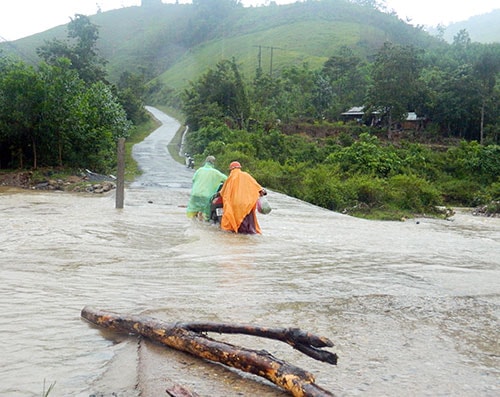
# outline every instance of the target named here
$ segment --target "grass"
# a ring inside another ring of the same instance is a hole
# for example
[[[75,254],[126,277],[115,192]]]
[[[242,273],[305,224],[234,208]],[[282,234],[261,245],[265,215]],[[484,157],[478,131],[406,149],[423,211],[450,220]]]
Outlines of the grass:
[[[45,378],[44,381],[43,388],[42,397],[48,397],[51,391],[54,389],[56,382],[53,382],[46,390],[45,386],[46,388],[45,382]]]

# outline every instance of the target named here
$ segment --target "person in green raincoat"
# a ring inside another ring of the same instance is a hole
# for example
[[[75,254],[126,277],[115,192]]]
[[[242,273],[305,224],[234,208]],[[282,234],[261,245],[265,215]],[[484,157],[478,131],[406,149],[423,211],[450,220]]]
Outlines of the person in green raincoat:
[[[215,160],[215,156],[208,156],[203,166],[197,169],[192,179],[192,186],[190,198],[187,207],[187,216],[191,218],[197,217],[208,222],[210,215],[210,200],[220,186],[227,178],[225,174],[214,168]]]

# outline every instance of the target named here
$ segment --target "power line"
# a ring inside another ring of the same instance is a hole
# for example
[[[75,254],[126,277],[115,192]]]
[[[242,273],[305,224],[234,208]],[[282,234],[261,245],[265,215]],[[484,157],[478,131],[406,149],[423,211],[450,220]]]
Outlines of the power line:
[[[272,76],[273,66],[273,54],[275,49],[278,50],[286,50],[286,49],[278,47],[271,46],[255,45],[254,46],[254,47],[258,47],[259,49],[258,59],[259,69],[261,69],[262,49],[263,48],[270,49],[270,76]]]

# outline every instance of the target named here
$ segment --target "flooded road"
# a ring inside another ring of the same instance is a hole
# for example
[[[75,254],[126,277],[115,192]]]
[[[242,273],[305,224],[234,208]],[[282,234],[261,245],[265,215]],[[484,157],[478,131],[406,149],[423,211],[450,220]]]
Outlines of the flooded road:
[[[143,314],[170,321],[211,321],[244,323],[275,327],[297,327],[331,339],[340,358],[337,367],[317,362],[278,342],[240,336],[213,336],[251,349],[265,349],[277,357],[315,374],[317,384],[339,396],[498,396],[500,392],[500,219],[473,217],[460,212],[450,221],[420,219],[403,222],[379,222],[362,220],[331,212],[274,192],[267,195],[274,211],[259,218],[264,235],[248,236],[223,233],[214,227],[188,220],[185,213],[193,171],[169,158],[166,146],[180,125],[155,109],[150,109],[164,124],[133,150],[145,173],[126,189],[124,209],[116,210],[114,193],[104,196],[0,189],[0,314],[0,396],[41,396],[43,389],[55,383],[50,396],[162,396],[170,385],[178,382],[203,396],[282,396],[286,394],[267,382],[134,338],[101,331],[81,320],[80,311],[86,305],[127,314]]]

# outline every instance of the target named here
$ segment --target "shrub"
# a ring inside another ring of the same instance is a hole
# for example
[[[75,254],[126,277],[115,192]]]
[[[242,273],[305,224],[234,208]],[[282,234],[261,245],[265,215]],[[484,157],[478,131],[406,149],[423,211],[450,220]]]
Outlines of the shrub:
[[[466,179],[450,179],[440,183],[440,189],[442,193],[443,200],[450,205],[465,206],[473,206],[484,203],[485,199],[481,197],[481,187],[479,183]]]
[[[500,181],[499,181],[491,184],[486,190],[487,193],[490,199],[496,201],[500,201]]]
[[[370,209],[381,206],[386,199],[386,186],[387,184],[385,180],[367,175],[357,175],[345,181],[344,186],[345,186],[344,191],[349,194],[346,198],[350,201],[350,206],[359,205],[361,204],[367,208]]]
[[[313,204],[332,210],[340,210],[346,207],[346,203],[343,184],[338,176],[334,173],[332,168],[324,166],[319,166],[312,169],[308,169],[305,174],[302,186],[302,194],[300,198]]]
[[[411,175],[397,175],[388,179],[389,195],[389,201],[398,208],[416,213],[423,213],[427,212],[432,213],[436,213],[436,207],[442,204],[441,196],[438,190],[427,181],[419,177]]]

